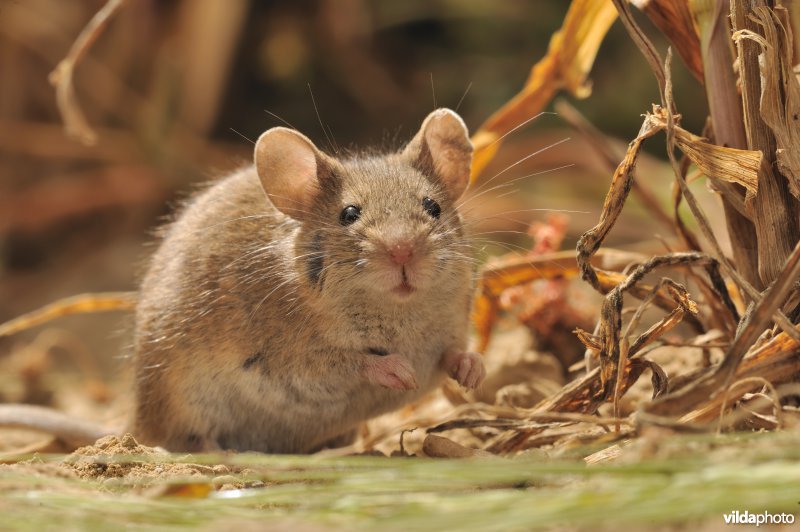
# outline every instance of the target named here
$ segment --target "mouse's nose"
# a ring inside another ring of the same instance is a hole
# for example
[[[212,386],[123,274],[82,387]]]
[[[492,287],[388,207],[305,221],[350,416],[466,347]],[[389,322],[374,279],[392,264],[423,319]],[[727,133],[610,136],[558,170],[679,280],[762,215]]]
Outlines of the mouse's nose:
[[[413,255],[413,243],[409,240],[398,240],[391,243],[387,246],[390,258],[391,258],[392,262],[398,265],[405,265],[410,261]]]

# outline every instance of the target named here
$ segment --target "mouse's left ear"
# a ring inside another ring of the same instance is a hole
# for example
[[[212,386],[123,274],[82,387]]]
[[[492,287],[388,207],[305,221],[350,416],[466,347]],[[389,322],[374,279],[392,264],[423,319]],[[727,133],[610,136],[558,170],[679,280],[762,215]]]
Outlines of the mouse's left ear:
[[[442,108],[434,111],[427,116],[419,131],[402,152],[402,156],[410,158],[412,165],[442,183],[451,199],[456,200],[463,194],[469,181],[473,151],[473,147],[469,139],[468,132],[463,120],[453,110]]]
[[[282,127],[275,127],[262,134],[256,143],[254,157],[255,167],[263,189],[275,207],[289,216],[299,220],[310,219],[314,214],[314,203],[330,180],[337,161],[318,150],[308,138],[296,131]]]

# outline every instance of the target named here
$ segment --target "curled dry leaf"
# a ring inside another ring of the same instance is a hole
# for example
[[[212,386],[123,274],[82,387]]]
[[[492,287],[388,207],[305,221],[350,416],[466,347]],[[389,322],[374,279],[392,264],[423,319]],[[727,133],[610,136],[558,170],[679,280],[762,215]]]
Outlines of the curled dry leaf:
[[[588,349],[595,351],[599,351],[601,347],[600,338],[593,334],[581,329],[576,329],[574,332],[583,345]]]
[[[641,362],[651,370],[651,381],[653,388],[653,397],[654,399],[667,393],[669,388],[669,382],[666,373],[659,365],[652,361],[645,359],[641,359]]]
[[[601,395],[607,398],[613,390],[615,399],[621,397],[623,385],[621,381],[627,366],[628,351],[622,349],[621,330],[623,294],[638,283],[647,274],[659,268],[681,265],[704,265],[715,262],[709,257],[700,253],[673,253],[652,258],[632,271],[625,280],[608,293],[602,305],[600,330],[601,347],[599,354],[601,365],[600,377],[602,385]],[[643,347],[647,342],[652,341],[657,333],[662,334],[676,325],[688,312],[693,314],[696,310],[696,306],[690,298],[685,288],[669,279],[662,279],[661,285],[680,308],[648,331],[635,342],[637,349]],[[653,289],[652,298],[658,293],[659,289]]]
[[[591,259],[598,251],[601,244],[617,220],[621,212],[632,186],[633,173],[643,141],[656,134],[662,128],[654,122],[651,114],[647,114],[643,122],[638,135],[629,145],[623,160],[617,167],[614,173],[610,187],[604,201],[601,217],[597,225],[583,234],[578,241],[577,248],[577,260],[582,279],[590,283],[595,289],[604,294],[608,291],[601,284],[599,278],[599,271],[591,263]]]
[[[708,142],[704,139],[678,126],[674,127],[676,145],[700,170],[704,174],[712,179],[741,185],[746,189],[748,197],[755,196],[758,190],[758,173],[763,157],[760,151],[730,148],[716,145]],[[659,107],[654,107],[653,114],[653,121],[663,129],[667,129],[667,117],[663,109]]]

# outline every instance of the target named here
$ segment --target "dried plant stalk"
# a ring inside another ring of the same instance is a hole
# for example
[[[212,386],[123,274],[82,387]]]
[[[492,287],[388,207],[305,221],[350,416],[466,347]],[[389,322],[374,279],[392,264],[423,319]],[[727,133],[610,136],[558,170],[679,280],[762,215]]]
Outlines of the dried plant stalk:
[[[734,148],[747,148],[747,143],[743,125],[742,102],[737,90],[730,39],[730,31],[726,13],[727,0],[690,0],[689,5],[700,32],[702,58],[705,65],[704,79],[714,138],[717,144]],[[743,205],[744,194],[740,188],[717,180],[712,175],[712,182],[722,195],[722,204],[734,259],[742,274],[750,283],[759,288],[763,287],[758,271],[758,256],[755,227]],[[757,190],[750,187],[747,191],[747,197],[751,200]],[[756,172],[755,180],[757,184],[759,178]]]
[[[648,415],[663,416],[684,412],[694,405],[718,391],[723,382],[724,375],[720,372],[718,366],[716,374],[706,375],[691,382],[683,388],[651,403],[647,408]],[[751,296],[760,299],[758,294],[749,283],[740,276],[724,257],[714,236],[688,187],[679,176],[677,166],[672,149],[675,144],[675,137],[673,116],[670,111],[672,104],[672,89],[669,77],[669,68],[660,70],[666,74],[664,93],[668,103],[667,112],[667,119],[668,153],[677,177],[677,181],[689,205],[699,222],[702,230],[714,247],[715,255],[721,258],[720,262],[724,265],[726,269]],[[776,309],[776,319],[782,327],[789,330],[796,335],[795,327]],[[740,359],[737,353],[731,356],[731,361]],[[667,65],[670,63],[668,53]]]
[[[787,180],[776,172],[776,137],[765,123],[762,113],[760,101],[772,100],[785,106],[785,96],[777,91],[764,93],[770,85],[762,86],[762,73],[759,64],[760,45],[751,38],[745,39],[736,39],[741,83],[745,129],[749,149],[762,151],[765,157],[759,177],[759,192],[752,202],[752,218],[756,229],[759,261],[758,268],[761,281],[766,285],[775,279],[795,244],[800,238],[800,212],[796,199],[790,194]],[[735,32],[746,31],[763,37],[763,33],[776,31],[773,18],[762,10],[773,4],[760,0],[731,0],[731,20]],[[775,64],[774,69],[765,79],[768,83],[774,73],[782,80],[776,84],[779,88],[790,82],[796,84],[794,76],[787,80],[783,78],[779,65]],[[792,48],[783,48],[781,53],[791,60]]]
[[[786,10],[781,8],[770,10],[762,7],[754,9],[754,16],[763,30],[764,36],[748,30],[741,30],[734,35],[734,40],[750,39],[760,46],[763,60],[759,65],[762,82],[760,104],[761,116],[774,135],[777,147],[776,154],[776,161],[780,171],[786,179],[790,191],[795,198],[800,198],[800,151],[796,150],[800,143],[800,129],[797,118],[800,114],[800,86],[793,71],[791,26],[787,18]]]

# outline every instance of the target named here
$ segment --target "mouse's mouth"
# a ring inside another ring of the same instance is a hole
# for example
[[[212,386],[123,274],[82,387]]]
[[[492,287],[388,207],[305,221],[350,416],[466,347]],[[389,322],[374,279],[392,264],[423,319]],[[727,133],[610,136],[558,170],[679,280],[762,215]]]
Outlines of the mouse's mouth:
[[[413,293],[416,289],[409,281],[405,266],[401,267],[401,274],[402,276],[400,284],[391,289],[392,292],[401,296],[407,296]]]

